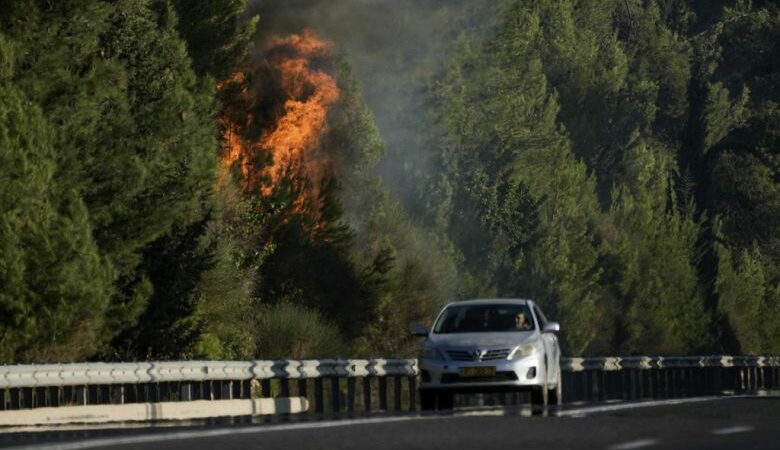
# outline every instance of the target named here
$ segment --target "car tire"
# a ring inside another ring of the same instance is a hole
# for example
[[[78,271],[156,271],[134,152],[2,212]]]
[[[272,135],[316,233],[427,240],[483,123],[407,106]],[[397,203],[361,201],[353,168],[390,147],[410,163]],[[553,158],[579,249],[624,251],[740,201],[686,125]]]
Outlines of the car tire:
[[[531,401],[532,405],[544,407],[547,406],[549,399],[549,393],[546,385],[541,387],[537,387],[531,391]]]
[[[542,381],[541,386],[536,387],[531,393],[531,401],[533,406],[541,407],[542,410],[546,409],[549,401],[549,393],[547,379],[547,368],[545,363],[545,368],[544,373],[540,377]]]
[[[436,399],[437,395],[435,391],[431,390],[420,390],[420,406],[422,411],[433,411],[436,406]]]
[[[562,404],[563,396],[562,378],[561,373],[559,368],[557,376],[556,383],[554,388],[549,390],[548,399],[550,404],[559,406]]]

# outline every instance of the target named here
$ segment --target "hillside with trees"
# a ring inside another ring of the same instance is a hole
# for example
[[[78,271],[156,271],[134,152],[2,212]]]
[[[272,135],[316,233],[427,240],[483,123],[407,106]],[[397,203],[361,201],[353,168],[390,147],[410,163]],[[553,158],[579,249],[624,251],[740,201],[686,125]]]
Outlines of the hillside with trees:
[[[443,303],[477,297],[532,297],[562,326],[563,351],[570,355],[621,354],[780,353],[780,49],[780,7],[769,1],[595,0],[420,1],[220,0],[92,0],[70,1],[8,0],[0,10],[0,363],[212,358],[229,359],[415,355],[419,342],[408,334],[411,323],[429,324]]]

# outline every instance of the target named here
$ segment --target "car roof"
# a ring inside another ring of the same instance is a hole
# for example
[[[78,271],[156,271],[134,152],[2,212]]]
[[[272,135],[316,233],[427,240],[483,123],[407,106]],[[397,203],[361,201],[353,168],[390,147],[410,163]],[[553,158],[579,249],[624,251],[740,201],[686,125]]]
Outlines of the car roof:
[[[488,299],[475,299],[453,302],[446,305],[446,307],[457,305],[460,306],[472,305],[487,304],[506,304],[527,305],[533,302],[528,299],[497,298],[490,298]]]

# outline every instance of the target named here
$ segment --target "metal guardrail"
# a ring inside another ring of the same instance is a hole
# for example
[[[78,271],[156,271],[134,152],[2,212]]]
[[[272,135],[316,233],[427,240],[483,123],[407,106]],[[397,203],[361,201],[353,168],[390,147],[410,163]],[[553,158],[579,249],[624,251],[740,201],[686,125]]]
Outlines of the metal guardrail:
[[[31,387],[71,386],[110,384],[163,383],[191,381],[242,380],[259,380],[279,378],[294,379],[316,378],[333,376],[350,377],[405,375],[417,375],[417,361],[413,359],[327,360],[191,361],[120,363],[84,363],[0,366],[0,389]]]
[[[563,372],[564,402],[650,399],[686,397],[700,395],[714,395],[780,389],[780,356],[734,356],[714,355],[710,356],[685,356],[650,357],[646,356],[592,358],[566,358],[561,360],[561,368]]]
[[[576,358],[561,358],[561,367],[563,371],[578,372],[585,370],[595,370],[612,371],[626,369],[657,369],[680,368],[706,368],[711,367],[725,368],[754,367],[761,368],[780,367],[780,357],[756,356],[729,356],[715,355],[713,356],[689,356],[681,357],[677,356],[657,357],[640,356],[624,357]]]
[[[320,360],[186,361],[123,363],[84,363],[0,366],[0,410],[13,410],[29,408],[103,404],[124,404],[128,403],[263,398],[312,397],[315,413],[340,412],[343,405],[349,411],[354,411],[357,403],[363,411],[370,411],[377,406],[381,410],[414,410],[416,406],[417,359],[324,359]],[[362,389],[357,389],[356,379],[362,379]]]
[[[0,410],[5,410],[72,405],[117,404],[147,402],[301,397],[309,399],[315,413],[365,411],[413,411],[418,409],[416,392],[418,369],[415,359],[324,359],[320,360],[192,361],[119,363],[86,363],[0,366]],[[780,388],[780,356],[650,357],[561,358],[565,402],[671,397]]]

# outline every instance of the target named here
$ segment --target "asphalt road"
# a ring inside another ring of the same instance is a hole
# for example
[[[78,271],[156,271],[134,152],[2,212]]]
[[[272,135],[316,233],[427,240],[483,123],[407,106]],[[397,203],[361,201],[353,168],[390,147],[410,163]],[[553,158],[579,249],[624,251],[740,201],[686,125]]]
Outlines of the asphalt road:
[[[70,449],[91,448],[120,450],[127,449],[316,449],[475,449],[480,450],[538,448],[557,449],[727,449],[732,450],[761,449],[780,449],[780,397],[753,397],[718,399],[672,405],[659,402],[639,407],[630,405],[572,406],[565,408],[556,415],[544,417],[527,417],[514,411],[495,409],[430,416],[402,416],[330,421],[306,421],[298,423],[196,427],[148,430],[116,430],[86,431],[32,436],[28,434],[0,437],[0,446],[36,449]]]

